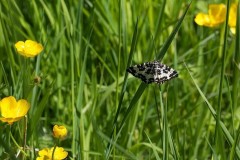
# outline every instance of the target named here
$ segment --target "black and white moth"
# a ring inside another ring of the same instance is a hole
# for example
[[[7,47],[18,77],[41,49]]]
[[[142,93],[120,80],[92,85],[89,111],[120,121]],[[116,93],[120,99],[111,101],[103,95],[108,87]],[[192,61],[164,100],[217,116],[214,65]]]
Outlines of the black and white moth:
[[[168,81],[173,78],[178,77],[178,73],[172,68],[171,68],[168,66],[159,62],[160,61],[151,61],[153,62],[148,62],[141,64],[135,65],[128,68],[127,67],[127,72],[131,73],[134,76],[141,79],[144,82],[148,84],[152,83],[153,82],[160,84],[165,83],[163,82]]]

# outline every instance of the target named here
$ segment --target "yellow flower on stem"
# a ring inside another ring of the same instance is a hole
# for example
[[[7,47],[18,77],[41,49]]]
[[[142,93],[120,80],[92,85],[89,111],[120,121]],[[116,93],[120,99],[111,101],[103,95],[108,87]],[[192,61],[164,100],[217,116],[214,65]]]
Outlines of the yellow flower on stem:
[[[237,3],[235,3],[231,4],[231,5],[229,13],[229,19],[228,24],[232,33],[235,34],[236,32],[236,25],[237,11]]]
[[[66,158],[68,154],[68,152],[63,149],[65,148],[60,147],[56,147],[55,150],[54,149],[54,147],[50,148],[52,149],[46,148],[45,148],[41,150],[38,152],[39,156],[36,160],[62,160]],[[54,155],[53,156],[53,151],[54,151]]]
[[[226,6],[223,4],[210,4],[208,10],[208,14],[202,13],[198,13],[194,19],[197,24],[201,26],[214,27],[218,26],[219,25],[225,21],[226,11]]]
[[[12,124],[12,123],[17,121],[19,120],[26,115],[30,107],[30,105],[27,101],[23,99],[16,101],[16,99],[12,96],[11,96],[3,98],[0,102],[0,109],[1,115],[0,120],[3,122],[7,122],[8,124]]]
[[[22,41],[18,41],[15,45],[16,48],[18,53],[26,57],[34,57],[40,53],[43,49],[43,46],[41,44],[31,40],[26,40],[25,42]]]
[[[67,131],[66,127],[62,126],[54,125],[53,130],[53,136],[56,138],[62,139],[66,137],[67,133]]]

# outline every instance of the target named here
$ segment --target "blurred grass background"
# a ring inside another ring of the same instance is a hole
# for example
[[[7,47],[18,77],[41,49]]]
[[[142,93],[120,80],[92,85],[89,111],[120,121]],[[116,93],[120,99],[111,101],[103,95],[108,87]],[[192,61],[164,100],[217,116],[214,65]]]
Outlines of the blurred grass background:
[[[54,146],[51,129],[54,124],[66,125],[69,135],[60,145],[69,152],[68,159],[175,159],[239,159],[240,155],[238,148],[239,123],[240,115],[238,88],[239,82],[239,69],[237,65],[240,60],[235,58],[239,51],[239,36],[229,33],[224,37],[224,25],[214,28],[198,27],[194,22],[195,15],[199,12],[207,12],[208,4],[215,3],[227,3],[227,1],[216,0],[206,1],[193,1],[175,37],[171,40],[171,44],[161,61],[179,71],[179,77],[160,86],[156,84],[146,85],[139,80],[129,75],[126,81],[126,69],[130,58],[132,65],[154,60],[171,33],[175,31],[177,22],[187,9],[189,1],[183,0],[168,1],[164,0],[148,0],[141,2],[134,0],[107,1],[103,0],[92,1],[88,0],[56,0],[50,1],[42,0],[36,1],[0,0],[0,61],[1,65],[0,78],[0,98],[13,95],[19,99],[23,98],[28,100],[31,104],[31,108],[28,114],[27,143],[28,147],[26,159],[34,159],[38,155],[34,150]],[[38,41],[44,45],[44,51],[35,58],[27,59],[17,54],[13,45],[18,41],[28,39]],[[0,148],[1,159],[13,158],[17,151],[17,147],[9,139],[7,124],[0,123],[1,127],[0,134],[1,141]],[[18,143],[22,143],[22,125],[21,121],[10,127]],[[222,90],[221,107],[218,111],[219,103],[219,90]],[[222,45],[226,47],[226,55],[223,60]],[[124,118],[124,124],[122,130],[118,128]],[[217,113],[220,113],[221,121],[217,120]],[[216,121],[220,124],[220,131],[216,126]],[[137,91],[141,90],[141,94],[136,97]],[[222,79],[223,84],[222,89],[219,84]],[[122,107],[117,117],[118,107]],[[130,104],[135,96],[134,105]],[[222,135],[218,139],[216,132]],[[129,56],[132,48],[133,57]],[[224,60],[225,66],[221,68]],[[222,40],[227,40],[223,45]],[[220,78],[223,71],[223,79]],[[112,147],[109,151],[109,143]],[[133,108],[129,111],[129,107]]]

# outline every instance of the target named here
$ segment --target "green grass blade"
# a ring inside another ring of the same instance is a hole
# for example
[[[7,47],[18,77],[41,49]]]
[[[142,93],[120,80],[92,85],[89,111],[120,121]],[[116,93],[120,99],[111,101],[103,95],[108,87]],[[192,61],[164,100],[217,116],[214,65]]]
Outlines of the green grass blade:
[[[165,8],[166,4],[166,0],[163,0],[162,4],[161,5],[161,9],[160,7],[159,14],[157,20],[156,27],[153,37],[153,41],[150,41],[150,42],[147,52],[148,53],[154,53],[154,44],[159,36],[160,36],[160,32],[162,28],[161,25],[163,19],[164,13],[163,15]],[[152,54],[148,54],[150,55],[147,57],[151,57]]]
[[[230,1],[228,0],[227,3],[227,11],[225,24],[224,31],[224,37],[220,37],[223,38],[222,58],[221,67],[221,73],[220,77],[219,92],[218,98],[217,113],[217,119],[216,123],[215,138],[217,154],[220,154],[223,159],[226,159],[226,154],[224,154],[224,142],[221,131],[219,128],[219,124],[221,119],[222,97],[223,82],[224,78],[225,70],[225,59],[227,50],[227,46],[228,28],[228,22]],[[221,39],[220,43],[221,45],[221,41],[222,41]],[[220,46],[220,50],[221,52],[221,48]]]
[[[237,16],[236,32],[235,47],[234,55],[233,60],[233,82],[232,97],[232,101],[233,109],[236,109],[238,107],[239,101],[238,94],[239,96],[239,88],[240,70],[240,44],[240,28],[239,30],[240,24],[240,16]],[[237,15],[240,15],[240,4],[238,3],[237,11]]]
[[[155,160],[160,160],[160,158],[157,152],[156,147],[156,145],[155,147],[151,140],[149,136],[145,133],[150,143],[152,149],[155,157],[157,159]]]
[[[208,108],[210,111],[214,119],[217,121],[217,116],[216,112],[212,106],[209,102],[205,95],[203,93],[198,85],[194,79],[187,66],[185,65],[188,71],[190,76],[193,81],[195,86],[203,99],[206,104],[207,104]],[[231,145],[233,145],[234,141],[230,133],[222,121],[220,121],[219,124],[226,138]],[[239,159],[240,157],[240,151],[237,147],[236,150],[236,152]]]
[[[176,34],[180,28],[183,21],[188,11],[191,4],[192,0],[191,0],[184,12],[180,19],[178,21],[175,27],[172,32],[166,40],[160,50],[158,54],[157,55],[157,59],[162,59],[166,53],[168,49]]]
[[[176,143],[175,145],[174,140],[172,136],[169,128],[168,127],[169,132],[168,133],[169,144],[172,154],[174,158],[174,160],[178,160],[179,158],[179,156],[177,150]]]
[[[240,28],[239,30],[240,24],[240,16],[237,16],[236,31],[235,48],[233,60],[233,76],[232,99],[232,105],[233,111],[235,111],[237,109],[239,102],[238,103],[239,87],[239,82],[240,70],[239,66],[240,62],[240,52],[239,54],[240,48]],[[235,154],[237,147],[237,145],[239,140],[240,132],[240,127],[238,127],[238,128],[234,142],[231,149],[230,160],[236,159],[235,158]],[[238,1],[237,10],[237,15],[240,15],[240,4]],[[234,116],[233,114],[232,116]]]
[[[121,111],[123,99],[126,88],[127,82],[128,72],[125,72],[123,84],[122,89],[120,94],[119,103],[117,109],[117,111],[114,118],[113,124],[113,128],[110,136],[112,140],[114,131],[115,130],[117,126],[117,122],[119,115],[120,111]],[[137,20],[135,27],[133,37],[132,39],[131,48],[127,64],[127,69],[130,65],[132,60],[133,54],[134,53],[137,42],[138,34],[138,22]],[[108,158],[110,153],[111,148],[111,144],[109,142],[108,147],[106,153],[106,154]]]
[[[37,132],[35,130],[38,125],[38,121],[39,122],[43,112],[45,108],[49,98],[52,93],[52,88],[50,87],[51,88],[47,91],[46,92],[39,103],[37,104],[33,104],[35,105],[30,107],[33,109],[32,115],[29,115],[29,121],[28,121],[29,123],[28,134],[26,134],[30,137],[31,136],[33,132]]]
[[[230,159],[230,160],[234,160],[235,158],[235,154],[237,147],[238,142],[239,143],[240,129],[240,127],[239,127],[237,132],[236,135],[234,142],[231,149],[230,156],[229,155]]]
[[[128,75],[128,72],[125,72],[123,84],[120,97],[118,107],[114,120],[114,129],[116,125],[116,124],[119,114],[119,113],[121,109],[123,99],[126,88]],[[130,65],[132,60],[133,54],[134,53],[137,42],[138,32],[138,22],[137,20],[135,27],[131,45],[131,48],[127,64],[127,69]]]
[[[169,160],[167,159],[169,159],[168,154],[169,154],[168,147],[169,142],[168,139],[168,132],[169,132],[168,128],[168,124],[167,111],[168,113],[167,108],[167,104],[164,105],[163,102],[161,92],[160,95],[160,102],[163,109],[163,159]]]
[[[133,108],[138,101],[146,87],[147,87],[147,84],[143,83],[142,82],[134,96],[133,97],[126,112],[125,113],[123,119],[122,118],[121,122],[119,126],[115,126],[117,127],[116,129],[117,133],[116,133],[117,135],[114,140],[114,142],[116,142],[121,132],[121,130],[122,130],[126,120],[127,120],[128,117]],[[109,145],[107,149],[106,156],[108,158],[109,158],[111,151],[112,147],[111,149],[111,145]],[[114,133],[110,134],[113,135],[113,134]]]

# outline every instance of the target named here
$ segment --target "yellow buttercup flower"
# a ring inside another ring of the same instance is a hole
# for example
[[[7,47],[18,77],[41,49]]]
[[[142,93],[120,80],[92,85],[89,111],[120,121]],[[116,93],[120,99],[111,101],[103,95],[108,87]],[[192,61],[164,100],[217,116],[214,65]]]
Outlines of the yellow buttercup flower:
[[[202,13],[198,13],[194,19],[197,24],[201,26],[214,27],[218,26],[219,25],[225,21],[226,11],[226,6],[223,4],[210,4],[209,7],[208,14]]]
[[[55,151],[54,152],[54,156],[52,156],[54,148],[52,147],[51,149],[47,148],[43,149],[38,152],[39,156],[36,160],[62,160],[66,158],[68,154],[68,152],[63,149],[65,148],[60,147],[56,147]],[[51,158],[54,157],[53,159]]]
[[[53,136],[56,138],[60,138],[61,139],[65,138],[67,134],[67,130],[66,127],[62,126],[54,125],[53,130]]]
[[[23,99],[16,101],[16,99],[12,96],[8,97],[6,97],[1,100],[0,103],[0,109],[1,115],[0,120],[3,122],[7,122],[8,124],[12,124],[12,123],[17,121],[19,120],[26,115],[30,107],[30,105],[27,101]]]
[[[229,13],[229,19],[228,24],[232,33],[235,34],[236,30],[236,25],[237,11],[237,3],[235,3],[231,4],[231,5]]]
[[[18,41],[15,45],[16,48],[18,53],[26,57],[34,57],[40,53],[43,49],[43,46],[41,44],[31,40],[26,40],[25,42],[22,41]]]

